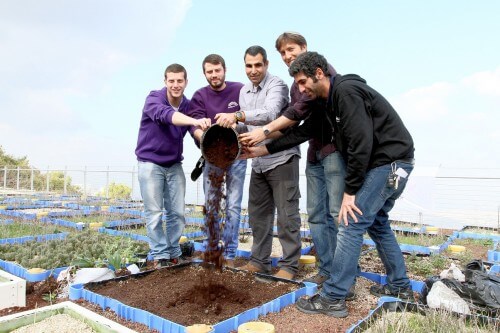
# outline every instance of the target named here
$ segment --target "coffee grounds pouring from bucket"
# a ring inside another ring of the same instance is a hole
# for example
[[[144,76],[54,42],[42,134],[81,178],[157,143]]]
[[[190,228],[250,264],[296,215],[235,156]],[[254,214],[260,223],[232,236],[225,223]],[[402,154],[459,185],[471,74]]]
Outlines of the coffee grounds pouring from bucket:
[[[218,125],[213,125],[204,134],[200,143],[203,157],[211,164],[220,169],[212,168],[209,173],[210,191],[205,214],[206,216],[206,226],[208,238],[208,242],[206,250],[203,256],[204,262],[213,263],[219,269],[222,267],[224,259],[223,255],[225,246],[224,242],[221,238],[225,224],[225,208],[222,203],[225,202],[224,189],[227,170],[239,155],[240,149],[237,132],[231,128],[225,128]]]

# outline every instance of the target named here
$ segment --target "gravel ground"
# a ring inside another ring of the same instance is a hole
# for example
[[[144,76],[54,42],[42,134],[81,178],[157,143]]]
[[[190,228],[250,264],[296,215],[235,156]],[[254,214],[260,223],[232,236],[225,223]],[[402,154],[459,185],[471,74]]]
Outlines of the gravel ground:
[[[39,332],[48,333],[72,333],[76,332],[83,333],[92,333],[96,332],[89,326],[83,322],[67,314],[58,314],[47,318],[36,323],[21,327],[15,330],[11,331],[11,333],[41,333]]]

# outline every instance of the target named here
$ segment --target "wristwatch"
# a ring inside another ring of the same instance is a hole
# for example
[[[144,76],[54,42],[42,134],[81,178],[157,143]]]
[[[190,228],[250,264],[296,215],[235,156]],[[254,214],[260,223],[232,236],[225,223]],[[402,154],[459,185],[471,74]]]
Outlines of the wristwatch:
[[[243,120],[243,113],[241,111],[237,111],[236,113],[235,111],[235,116],[236,122],[244,121]]]
[[[264,127],[262,127],[264,135],[266,136],[270,135],[271,132],[270,131],[265,125]]]

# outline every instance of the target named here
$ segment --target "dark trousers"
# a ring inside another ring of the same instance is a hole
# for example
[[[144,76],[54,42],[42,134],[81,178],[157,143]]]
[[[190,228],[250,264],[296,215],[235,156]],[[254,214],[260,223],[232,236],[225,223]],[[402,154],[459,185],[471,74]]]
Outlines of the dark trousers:
[[[299,200],[300,196],[299,181],[299,157],[295,155],[285,163],[263,173],[258,173],[252,170],[249,189],[249,223],[252,229],[253,240],[252,251],[250,260],[252,264],[267,271],[271,270],[271,255],[273,239],[273,231],[275,211],[277,209],[277,221],[278,237],[283,250],[283,256],[279,261],[279,267],[293,274],[298,272],[298,261],[301,255],[301,250]]]

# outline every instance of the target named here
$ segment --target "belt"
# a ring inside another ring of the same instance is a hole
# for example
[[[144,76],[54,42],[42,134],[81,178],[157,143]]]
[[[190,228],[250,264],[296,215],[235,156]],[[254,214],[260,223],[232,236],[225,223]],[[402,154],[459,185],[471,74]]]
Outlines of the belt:
[[[405,163],[413,165],[415,164],[415,162],[414,158],[405,158],[403,159],[399,159],[394,162],[398,162]]]

